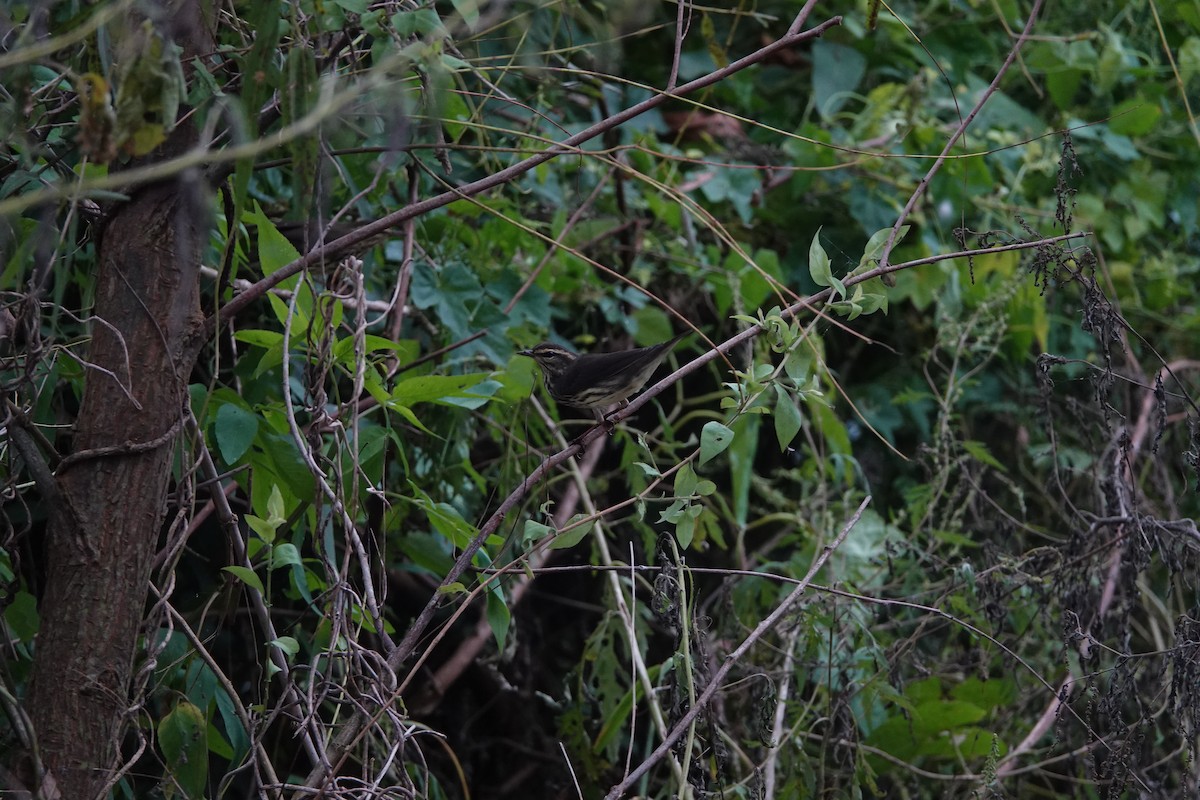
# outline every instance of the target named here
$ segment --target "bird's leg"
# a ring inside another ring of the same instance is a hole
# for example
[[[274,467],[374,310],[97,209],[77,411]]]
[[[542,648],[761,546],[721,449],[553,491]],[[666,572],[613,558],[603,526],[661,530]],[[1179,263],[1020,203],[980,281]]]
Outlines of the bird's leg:
[[[616,413],[622,408],[628,405],[628,400],[622,400],[613,408],[607,412],[597,408],[592,410],[595,418],[599,425],[603,425],[610,436],[614,434],[615,428],[615,423],[610,420],[611,415]],[[569,443],[572,445],[579,444],[583,438],[587,435],[588,431],[586,430],[581,434]],[[576,454],[576,458],[582,458],[583,450]]]
[[[577,437],[570,441],[569,446],[581,445],[584,439],[594,428],[587,428]],[[575,455],[576,460],[582,460],[587,447],[581,447]],[[600,421],[603,425],[603,420]]]
[[[593,415],[596,417],[598,424],[605,424],[611,435],[611,426],[609,426],[605,417],[599,409],[593,409]],[[592,428],[587,428],[580,434],[569,442],[569,446],[573,446],[581,444],[583,439],[589,434]],[[575,455],[576,460],[582,459],[585,448],[581,448]]]
[[[614,434],[616,425],[610,418],[622,409],[629,405],[629,400],[625,399],[620,401],[606,411],[599,408],[593,408],[592,413],[599,425],[603,425],[605,429],[610,436]],[[585,430],[585,431],[569,443],[572,445],[579,444],[589,431]],[[581,458],[582,453],[576,455]]]
[[[615,424],[610,418],[621,410],[629,405],[629,399],[624,399],[619,401],[617,405],[611,408],[606,412],[602,412],[598,409],[595,410],[596,415],[601,424],[605,425],[609,435],[612,435],[615,429]]]

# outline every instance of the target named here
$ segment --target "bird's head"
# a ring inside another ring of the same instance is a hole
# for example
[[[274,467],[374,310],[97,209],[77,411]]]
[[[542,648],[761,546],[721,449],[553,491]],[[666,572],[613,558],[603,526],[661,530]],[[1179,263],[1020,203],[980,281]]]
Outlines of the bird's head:
[[[561,375],[574,363],[578,356],[564,347],[550,342],[544,342],[530,349],[519,351],[519,355],[525,356],[533,359],[548,377]]]

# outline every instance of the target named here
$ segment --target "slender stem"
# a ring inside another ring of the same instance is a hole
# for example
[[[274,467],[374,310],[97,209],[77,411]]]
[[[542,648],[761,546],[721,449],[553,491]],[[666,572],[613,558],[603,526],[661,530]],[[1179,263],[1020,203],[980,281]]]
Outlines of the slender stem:
[[[957,130],[949,137],[943,150],[915,189],[895,223],[881,254],[879,262],[882,268],[889,266],[889,259],[900,231],[918,202],[947,158],[949,153],[994,93],[1024,44],[1028,39],[1045,0],[1035,0],[1024,29],[1013,45],[1007,57],[989,86],[984,90],[975,106],[962,121]]]
[[[229,302],[215,315],[206,321],[210,334],[217,323],[227,321],[279,283],[316,264],[337,259],[363,241],[404,222],[450,204],[457,200],[477,195],[508,182],[559,156],[577,152],[578,146],[671,100],[714,84],[739,71],[760,62],[776,52],[810,39],[820,37],[827,29],[841,24],[842,16],[837,16],[802,32],[798,30],[815,4],[815,0],[809,0],[788,33],[774,42],[720,69],[668,91],[662,91],[575,134],[516,164],[463,186],[454,188],[426,200],[412,204],[365,225],[342,237],[317,248],[259,281],[250,289]]]
[[[804,577],[772,613],[762,620],[734,651],[729,654],[692,707],[678,720],[666,738],[642,763],[611,789],[606,796],[606,800],[616,800],[657,762],[662,759],[719,690],[726,675],[754,644],[783,619],[793,605],[808,589],[813,579],[832,554],[841,545],[860,519],[871,499],[867,496],[831,543],[825,546],[815,557]]]

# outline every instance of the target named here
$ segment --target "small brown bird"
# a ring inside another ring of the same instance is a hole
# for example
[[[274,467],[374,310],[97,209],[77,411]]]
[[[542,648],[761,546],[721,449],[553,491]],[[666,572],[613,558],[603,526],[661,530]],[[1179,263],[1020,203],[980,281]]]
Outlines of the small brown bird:
[[[519,355],[530,357],[541,367],[547,391],[558,403],[577,408],[594,410],[599,419],[603,419],[602,409],[624,401],[642,387],[676,344],[684,337],[686,333],[656,345],[602,354],[576,354],[559,345],[547,342],[528,350],[519,351]]]

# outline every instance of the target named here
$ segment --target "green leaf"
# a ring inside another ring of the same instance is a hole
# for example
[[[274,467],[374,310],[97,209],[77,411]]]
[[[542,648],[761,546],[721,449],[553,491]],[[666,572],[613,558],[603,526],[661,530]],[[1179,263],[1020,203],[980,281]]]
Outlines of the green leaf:
[[[413,488],[416,495],[415,501],[424,511],[430,523],[437,532],[449,541],[457,548],[466,548],[478,533],[477,528],[465,520],[454,506],[443,502],[435,502],[414,485]]]
[[[282,651],[290,660],[300,652],[300,647],[299,643],[294,637],[288,636],[283,636],[269,641],[267,645],[275,647]]]
[[[696,526],[700,537],[700,541],[707,542],[711,541],[719,550],[728,550],[728,544],[725,538],[723,521],[709,507],[702,507],[702,513],[697,517]]]
[[[498,381],[489,379],[473,385],[469,391],[464,391],[456,395],[448,395],[435,402],[441,404],[474,410],[486,404],[504,386]]]
[[[419,420],[411,409],[403,405],[398,405],[388,401],[387,407],[399,414],[408,422],[422,431],[432,436],[437,436],[433,432]]]
[[[248,329],[235,332],[234,339],[237,341],[242,342],[266,349],[282,346],[283,338],[282,333],[272,331],[256,329]]]
[[[311,326],[313,299],[313,295],[308,283],[299,283],[295,291],[294,300],[290,302],[274,294],[268,294],[268,300],[277,319],[281,325],[286,324],[290,315],[291,340],[294,341],[305,335]],[[281,286],[290,282],[290,279],[281,282]]]
[[[480,0],[451,0],[455,9],[461,16],[465,25],[470,31],[475,32],[480,16]]]
[[[413,270],[410,296],[417,307],[430,310],[452,336],[465,337],[488,325],[490,319],[500,315],[499,307],[483,298],[486,294],[478,273],[459,263],[453,263],[437,270],[420,260]]]
[[[802,426],[802,418],[794,400],[785,388],[777,384],[775,388],[776,392],[776,401],[774,407],[775,430],[781,451],[786,451]]]
[[[1116,134],[1131,136],[1145,136],[1155,129],[1162,114],[1162,110],[1159,105],[1143,97],[1138,96],[1127,100],[1119,104],[1112,110],[1109,122],[1109,129]]]
[[[876,231],[869,239],[859,263],[859,269],[867,267],[878,261],[892,229],[890,227]],[[903,225],[897,235],[895,245],[900,243],[910,229],[911,225]]]
[[[1069,109],[1086,74],[1083,70],[1067,66],[1063,66],[1046,75],[1046,85],[1052,99],[1057,107],[1062,110]]]
[[[302,561],[299,551],[295,545],[289,542],[285,542],[271,549],[270,564],[270,568],[274,569],[287,566],[302,565]]]
[[[715,271],[711,274],[709,283],[718,307],[723,311],[733,306],[740,308],[756,308],[763,304],[767,299],[786,278],[777,252],[767,249],[759,249],[753,253],[753,262],[748,262],[740,254],[732,252],[726,258],[724,271]],[[758,320],[748,315],[732,315],[751,325],[758,325]]]
[[[646,463],[645,462],[635,461],[632,465],[640,470],[645,477],[653,479],[661,476],[660,470],[656,467]]]
[[[252,514],[247,514],[243,517],[251,529],[265,542],[270,543],[274,541],[277,527],[268,520]]]
[[[270,493],[266,499],[266,517],[250,514],[245,515],[246,522],[265,542],[272,543],[280,526],[286,523],[286,509],[278,483],[272,483]],[[261,511],[262,499],[260,495],[254,503],[256,510]]]
[[[951,694],[954,699],[970,703],[984,709],[991,709],[1000,708],[1012,703],[1017,699],[1018,692],[1013,680],[1008,678],[993,678],[985,680],[973,676],[967,678],[960,684],[953,687]]]
[[[232,699],[222,688],[218,688],[215,693],[215,701],[223,723],[225,732],[233,751],[233,756],[229,759],[236,762],[249,751],[250,743],[249,735],[235,709]]]
[[[19,590],[15,595],[4,611],[4,619],[11,634],[21,641],[28,642],[33,639],[39,628],[39,619],[36,600],[33,595],[24,590]]]
[[[641,346],[653,345],[670,339],[673,334],[670,318],[659,308],[655,306],[644,306],[631,314],[635,339],[635,343]]]
[[[819,238],[821,229],[820,227],[810,243],[809,258],[809,270],[811,278],[820,286],[830,286],[832,280],[831,263],[829,258],[820,243]]]
[[[762,418],[756,415],[748,415],[739,419],[735,424],[737,434],[729,456],[730,479],[733,490],[733,504],[734,517],[739,526],[744,527],[748,522],[750,489],[754,478],[754,467]]]
[[[947,701],[938,700],[918,705],[913,714],[913,726],[919,732],[930,733],[953,729],[979,721],[987,715],[985,710],[971,703],[960,701]]]
[[[204,798],[208,769],[207,721],[201,709],[184,699],[178,703],[175,708],[160,720],[156,733],[159,747],[163,754],[166,769],[164,794],[172,797],[176,786],[186,798]]]
[[[871,314],[878,310],[883,310],[885,314],[887,313],[888,303],[887,295],[882,293],[862,293],[857,302],[859,309],[862,314]],[[855,287],[860,293],[864,284],[860,283]],[[868,281],[865,283],[870,283],[874,281]]]
[[[233,575],[251,588],[257,591],[261,594],[265,595],[265,589],[258,575],[252,569],[241,566],[226,566],[222,570]]]
[[[1200,37],[1189,36],[1178,50],[1178,58],[1181,80],[1183,85],[1187,85],[1200,71]]]
[[[264,276],[270,276],[286,265],[300,258],[298,251],[278,229],[274,223],[260,208],[244,215],[246,223],[257,227],[259,257]],[[295,289],[299,281],[298,274],[278,283],[278,288],[290,290]],[[272,299],[279,299],[271,294]]]
[[[760,179],[749,170],[734,169],[718,167],[708,172],[709,179],[700,185],[700,191],[707,200],[714,203],[728,201],[743,222],[749,223],[751,218],[755,193],[760,186]]]
[[[500,590],[497,588],[487,592],[486,601],[486,614],[488,623],[497,641],[498,650],[504,651],[507,635],[511,621],[511,612]]]
[[[272,486],[272,489],[267,502],[268,519],[273,523],[277,525],[283,524],[286,520],[284,503],[278,484]]]
[[[584,519],[586,515],[578,514],[572,517],[550,544],[550,549],[567,549],[575,546],[591,531],[594,524],[594,520],[572,526]]]
[[[810,245],[809,256],[809,266],[810,276],[818,285],[833,288],[835,296],[845,297],[846,289],[843,283],[832,275],[830,259],[820,243],[820,227],[814,236]]]
[[[683,516],[676,525],[676,539],[681,549],[685,549],[689,548],[694,538],[696,518],[689,514]],[[703,510],[701,507],[695,507],[699,510]]]
[[[472,373],[468,374],[448,376],[430,375],[412,378],[398,382],[391,392],[392,401],[408,407],[418,403],[438,401],[450,397],[463,397],[465,388],[475,386],[483,381],[488,377],[486,373]]]
[[[401,363],[415,360],[419,352],[419,344],[414,340],[407,339],[401,340],[395,340],[382,336],[368,334],[363,339],[363,349],[365,353],[386,352],[391,352],[396,354]],[[344,337],[335,344],[332,352],[337,359],[344,362],[349,366],[353,365],[355,341],[353,337]]]
[[[677,524],[682,518],[690,504],[689,500],[685,498],[676,498],[668,507],[660,512],[659,521],[671,524]]]
[[[977,460],[1002,472],[1008,472],[1002,463],[997,460],[990,452],[985,443],[972,440],[967,440],[962,443],[964,450]]]
[[[231,403],[224,403],[218,410],[215,416],[214,433],[221,458],[229,465],[236,463],[251,445],[258,431],[259,417],[251,411]]]
[[[554,533],[554,529],[542,523],[537,522],[533,520],[526,520],[523,529],[521,541],[523,547],[527,547],[531,544],[538,542]]]
[[[686,497],[694,494],[698,480],[693,468],[689,462],[685,462],[676,473],[674,484],[674,493],[676,497]]]
[[[260,553],[269,545],[261,539],[249,538],[246,544],[247,557],[252,563],[256,561]]]
[[[208,750],[213,754],[230,761],[234,760],[234,749],[215,725],[210,722],[207,728],[207,735],[206,742]]]
[[[845,103],[853,99],[866,70],[867,60],[859,51],[849,46],[822,39],[813,43],[811,76],[816,109],[823,118],[828,119],[835,116]]]
[[[700,455],[700,464],[706,463],[729,447],[734,438],[733,430],[724,425],[713,420],[704,425],[701,436]]]
[[[443,38],[449,35],[437,14],[433,9],[419,9],[421,10],[399,12],[392,17],[392,24],[399,36],[403,38],[414,35],[424,37],[435,34],[439,38]]]

